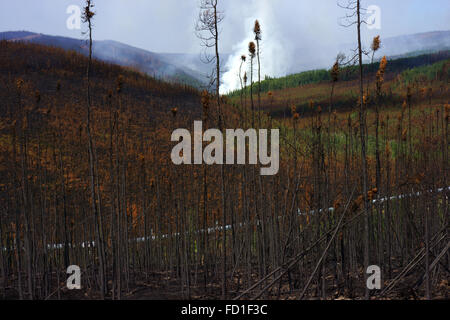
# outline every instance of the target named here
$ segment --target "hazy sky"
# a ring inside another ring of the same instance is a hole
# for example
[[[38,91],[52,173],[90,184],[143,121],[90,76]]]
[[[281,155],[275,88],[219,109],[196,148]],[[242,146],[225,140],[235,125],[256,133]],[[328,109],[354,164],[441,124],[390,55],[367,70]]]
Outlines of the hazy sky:
[[[198,15],[198,0],[96,0],[95,39],[112,39],[149,50],[160,52],[199,52],[199,43],[194,34],[195,21]],[[276,29],[276,33],[281,34],[287,39],[296,43],[302,43],[302,47],[314,46],[316,42],[321,43],[325,42],[332,45],[342,42],[353,41],[354,31],[339,26],[338,18],[344,15],[345,11],[337,6],[337,0],[219,0],[221,7],[225,14],[225,19],[221,27],[222,31],[221,51],[232,52],[233,46],[242,41],[246,32],[246,21],[258,15],[265,16],[271,25],[262,25],[264,31],[269,32]],[[367,37],[379,33],[383,37],[429,31],[450,29],[450,0],[363,0],[364,6],[377,5],[381,8],[381,30],[366,30]],[[0,31],[19,30],[26,30],[48,34],[81,37],[81,30],[70,30],[66,28],[66,21],[69,15],[65,11],[70,4],[82,6],[83,0],[15,0],[11,1],[1,0],[0,19]],[[343,3],[348,0],[339,0]]]
[[[227,71],[222,77],[223,83],[221,88],[225,92],[239,87],[238,72],[240,64],[240,56],[248,51],[248,43],[254,39],[252,32],[255,19],[259,19],[262,27],[263,37],[261,44],[261,60],[263,75],[278,76],[313,68],[321,68],[332,65],[334,57],[340,50],[339,45],[355,43],[356,27],[346,28],[340,26],[341,19],[347,12],[336,3],[346,4],[348,0],[219,0],[220,8],[226,17],[220,27],[220,52],[231,54],[230,59],[221,62]],[[94,0],[96,15],[94,21],[94,40],[115,40],[137,47],[156,52],[201,53],[200,41],[195,36],[195,25],[199,12],[199,0]],[[363,7],[376,6],[380,9],[380,29],[363,28],[363,41],[368,44],[375,35],[381,35],[382,40],[388,37],[431,31],[450,30],[450,0],[362,0]],[[82,25],[81,30],[69,30],[65,24],[70,15],[66,13],[68,6],[73,5],[83,6],[84,0],[1,0],[0,31],[24,30],[47,34],[82,38],[86,27]]]

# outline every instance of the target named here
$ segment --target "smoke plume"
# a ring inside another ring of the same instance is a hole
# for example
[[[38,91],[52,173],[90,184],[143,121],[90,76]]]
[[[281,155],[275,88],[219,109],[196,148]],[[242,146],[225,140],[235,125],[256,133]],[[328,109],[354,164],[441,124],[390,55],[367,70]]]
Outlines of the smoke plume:
[[[263,81],[265,75],[276,76],[281,76],[287,74],[290,63],[289,59],[292,57],[292,47],[283,36],[277,22],[276,9],[277,1],[265,0],[252,0],[245,11],[249,13],[243,22],[245,26],[245,31],[242,35],[240,41],[232,46],[232,52],[227,61],[224,69],[227,70],[222,76],[222,83],[221,90],[223,94],[240,88],[239,72],[239,68],[241,64],[241,55],[247,55],[247,61],[242,68],[242,77],[245,71],[250,79],[250,60],[248,56],[248,45],[250,41],[254,41],[255,37],[253,31],[255,20],[259,20],[262,31],[262,40],[260,43],[261,67],[261,76]],[[257,82],[257,62],[255,58],[254,67],[253,81]]]

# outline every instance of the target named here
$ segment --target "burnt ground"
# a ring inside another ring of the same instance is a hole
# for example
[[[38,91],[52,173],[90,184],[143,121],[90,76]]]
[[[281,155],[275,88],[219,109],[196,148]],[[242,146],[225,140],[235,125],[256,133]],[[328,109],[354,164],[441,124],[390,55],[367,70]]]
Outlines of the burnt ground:
[[[124,289],[120,300],[220,300],[222,289],[220,279],[209,280],[205,287],[204,277],[199,275],[196,285],[194,279],[188,291],[187,286],[182,286],[180,280],[173,278],[166,273],[155,273],[150,276],[132,279],[130,287]],[[373,291],[371,299],[405,300],[423,300],[425,296],[425,286],[421,272],[417,271],[404,277],[389,293],[382,297],[377,297],[378,291]],[[364,295],[364,287],[361,285],[362,281],[356,277],[349,277],[347,285],[335,282],[332,276],[327,276],[327,300],[361,300]],[[54,288],[47,300],[97,300],[101,299],[99,292],[89,289],[86,285],[82,285],[82,290],[68,290],[61,280],[59,288]],[[278,281],[272,289],[261,296],[261,300],[298,300],[303,288],[300,288],[291,278],[291,285],[287,276],[280,287]],[[450,300],[450,279],[447,271],[443,270],[447,274],[434,275],[431,283],[433,291],[432,298],[438,300]],[[244,280],[237,272],[233,285],[229,283],[228,298],[232,299],[249,286],[243,284]],[[7,287],[5,291],[0,286],[0,300],[19,300],[17,288]],[[320,286],[317,281],[313,281],[304,300],[320,300]],[[247,296],[242,300],[250,299],[260,290],[259,286],[251,295]],[[106,295],[105,300],[112,300],[111,295]],[[24,288],[24,299],[29,299]],[[252,284],[257,281],[256,277],[252,280]],[[46,299],[39,296],[38,301]],[[390,281],[384,281],[385,287]],[[112,285],[110,280],[108,288]],[[41,291],[37,286],[37,292]]]

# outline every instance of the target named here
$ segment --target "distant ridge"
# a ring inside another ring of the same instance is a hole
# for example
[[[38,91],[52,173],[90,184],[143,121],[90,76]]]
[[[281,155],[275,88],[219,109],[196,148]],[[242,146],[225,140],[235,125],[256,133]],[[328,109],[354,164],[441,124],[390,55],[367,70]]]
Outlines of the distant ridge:
[[[401,55],[409,55],[414,52],[423,53],[430,53],[450,49],[450,31],[432,31],[434,32],[429,32],[398,36],[382,39],[382,47],[378,55],[398,56]]]
[[[94,58],[107,62],[129,67],[133,67],[146,74],[172,82],[183,83],[197,87],[201,87],[204,83],[202,74],[186,67],[181,66],[164,59],[163,55],[137,48],[116,41],[107,40],[103,41],[93,41],[93,52]],[[68,37],[54,36],[25,31],[0,32],[0,40],[29,42],[44,45],[58,47],[68,50],[72,50],[84,54],[88,53],[87,44],[85,40],[77,39]]]
[[[423,54],[436,53],[436,52],[450,50],[450,31],[431,31],[433,32],[428,32],[397,36],[391,37],[381,38],[381,47],[376,54],[377,57],[387,56],[391,58],[398,58],[415,56]],[[339,51],[348,54],[353,49],[358,45],[354,43],[351,44],[347,43],[339,47]],[[363,48],[367,50],[370,50],[372,39],[370,38],[362,42]],[[368,61],[370,58],[364,58]]]
[[[211,67],[201,62],[200,54],[168,53],[157,53],[134,47],[116,41],[107,40],[103,41],[94,41],[94,57],[100,60],[134,68],[149,75],[169,81],[188,84],[197,87],[203,87],[206,83]],[[397,36],[382,39],[382,47],[377,54],[378,58],[385,55],[393,59],[415,56],[443,51],[450,50],[450,31],[434,31]],[[86,40],[65,37],[48,35],[26,31],[10,31],[8,32],[0,32],[0,40],[17,41],[23,41],[58,47],[87,54]],[[318,55],[305,59],[302,55],[303,50],[298,50],[295,60],[300,63],[292,68],[292,74],[310,70],[327,68],[331,65],[324,63],[324,58]],[[318,52],[341,52],[348,53],[356,44],[343,44],[338,50],[324,47],[314,49]],[[222,54],[222,61],[228,61],[229,54]],[[370,48],[370,41],[366,40],[365,47]]]

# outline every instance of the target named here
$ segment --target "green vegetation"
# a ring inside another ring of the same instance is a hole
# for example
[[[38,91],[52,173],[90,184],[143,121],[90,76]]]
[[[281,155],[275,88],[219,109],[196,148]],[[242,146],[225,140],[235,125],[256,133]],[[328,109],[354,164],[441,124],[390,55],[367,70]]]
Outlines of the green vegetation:
[[[414,82],[426,80],[426,81],[441,80],[446,78],[448,79],[450,75],[450,69],[449,67],[450,63],[450,59],[448,59],[443,61],[435,63],[431,65],[427,65],[406,70],[401,73],[400,76],[403,81],[408,84]]]
[[[330,70],[320,69],[318,70],[312,70],[285,76],[286,77],[274,78],[268,77],[263,81],[261,83],[261,92],[266,92],[286,89],[311,84],[331,81]],[[421,73],[421,70],[426,70],[427,66],[440,62],[444,63],[450,59],[450,50],[440,52],[411,57],[407,57],[394,60],[390,60],[387,69],[387,73],[397,73],[419,67],[424,67],[425,69],[417,70],[417,74]],[[358,79],[357,66],[348,66],[341,69],[340,80],[345,81],[354,80]],[[379,64],[378,61],[373,63],[364,65],[365,71],[369,74],[373,74],[378,70]],[[240,95],[241,90],[236,90],[228,94],[229,97],[235,97]],[[438,65],[427,71],[430,74],[437,74],[432,71],[434,70],[438,70],[439,66],[442,67],[442,65]],[[249,94],[250,90],[247,86],[246,93]],[[254,86],[259,86],[256,82]]]

